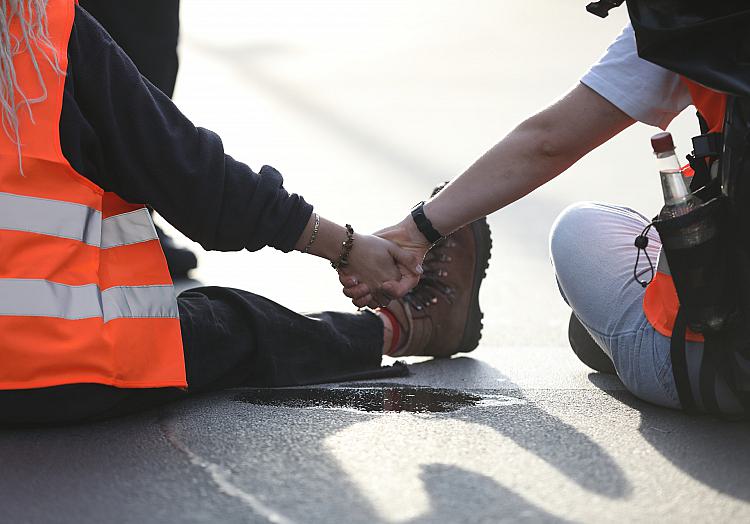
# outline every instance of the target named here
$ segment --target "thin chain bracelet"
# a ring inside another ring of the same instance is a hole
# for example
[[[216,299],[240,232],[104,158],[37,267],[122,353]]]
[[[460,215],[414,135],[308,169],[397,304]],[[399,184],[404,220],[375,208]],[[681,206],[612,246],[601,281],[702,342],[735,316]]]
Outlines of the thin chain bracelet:
[[[319,230],[320,222],[320,218],[318,214],[314,212],[314,224],[312,233],[310,238],[307,244],[304,249],[303,253],[308,253],[311,247],[315,241],[317,237]]]
[[[346,232],[347,236],[345,241],[342,242],[341,256],[335,261],[331,261],[331,266],[336,270],[347,266],[349,262],[348,258],[351,252],[353,246],[354,236],[354,230],[350,224],[346,224]]]

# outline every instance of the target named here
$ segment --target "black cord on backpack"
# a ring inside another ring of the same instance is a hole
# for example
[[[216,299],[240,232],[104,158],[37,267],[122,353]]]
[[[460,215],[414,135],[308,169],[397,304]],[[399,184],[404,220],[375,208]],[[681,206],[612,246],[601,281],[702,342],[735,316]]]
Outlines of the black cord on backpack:
[[[634,244],[637,249],[637,255],[633,271],[633,279],[637,282],[644,288],[648,286],[654,278],[655,272],[654,266],[646,249],[649,242],[647,235],[650,229],[653,225],[653,223],[649,223],[636,238]],[[643,280],[639,280],[637,272],[641,252],[642,250],[649,264],[650,276],[648,281]]]

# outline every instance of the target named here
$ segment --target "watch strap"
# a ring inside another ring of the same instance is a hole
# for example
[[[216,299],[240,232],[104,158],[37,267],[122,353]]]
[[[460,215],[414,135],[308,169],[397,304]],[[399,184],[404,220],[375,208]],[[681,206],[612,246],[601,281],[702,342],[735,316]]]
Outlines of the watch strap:
[[[424,200],[416,205],[414,207],[411,211],[411,215],[419,231],[424,235],[427,240],[433,244],[437,242],[444,237],[435,229],[430,221],[426,216],[424,212]]]

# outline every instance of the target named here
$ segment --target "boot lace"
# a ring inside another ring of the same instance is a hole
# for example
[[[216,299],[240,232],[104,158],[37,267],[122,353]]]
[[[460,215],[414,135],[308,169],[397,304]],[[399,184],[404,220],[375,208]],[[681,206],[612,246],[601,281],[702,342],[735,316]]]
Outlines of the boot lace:
[[[435,305],[443,298],[448,304],[452,304],[455,296],[455,290],[442,281],[448,275],[448,270],[434,266],[438,263],[443,264],[450,264],[453,259],[448,250],[456,246],[455,242],[449,237],[437,244],[427,253],[423,264],[424,272],[418,285],[404,297],[405,301],[418,312]]]

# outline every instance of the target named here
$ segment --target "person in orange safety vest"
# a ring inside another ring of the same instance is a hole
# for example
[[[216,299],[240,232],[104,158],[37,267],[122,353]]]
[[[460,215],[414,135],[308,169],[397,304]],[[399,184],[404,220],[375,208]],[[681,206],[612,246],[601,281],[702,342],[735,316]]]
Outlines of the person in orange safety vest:
[[[218,135],[193,125],[164,94],[143,78],[125,53],[75,0],[6,0],[0,4],[0,92],[3,128],[0,141],[0,424],[53,424],[121,415],[196,393],[240,386],[281,386],[404,372],[402,367],[380,368],[382,354],[449,354],[476,346],[481,325],[464,322],[478,315],[478,290],[488,254],[489,233],[483,220],[461,230],[441,250],[457,263],[467,259],[440,288],[416,286],[420,274],[436,275],[436,259],[424,261],[384,238],[359,233],[322,218],[301,196],[286,192],[280,172],[266,165],[257,173],[225,153]],[[374,289],[383,310],[300,315],[262,297],[241,290],[218,287],[196,288],[176,295],[146,204],[152,207],[193,240],[212,250],[256,250],[268,245],[285,252],[296,250],[328,259],[342,276]],[[407,304],[425,297],[443,304],[419,315],[405,314]]]
[[[650,261],[659,258],[661,242],[656,230],[647,228],[652,221],[628,207],[594,202],[573,203],[556,218],[550,236],[550,253],[560,291],[572,310],[569,335],[573,349],[585,363],[599,371],[617,374],[629,391],[639,398],[665,407],[714,412],[732,416],[744,416],[750,405],[747,387],[719,373],[703,373],[706,353],[702,334],[689,332],[677,352],[685,364],[673,370],[671,352],[672,334],[680,303],[670,275],[660,270],[646,289],[640,283],[654,268]],[[568,169],[585,155],[638,121],[664,130],[672,119],[691,104],[698,108],[706,127],[703,133],[721,133],[727,97],[639,56],[634,27],[630,23],[570,92],[546,109],[524,121],[421,208],[437,234],[447,233],[516,201]],[[430,246],[411,230],[410,216],[385,229],[388,238],[420,254]],[[355,305],[365,305],[372,298],[366,286],[343,282]],[[728,350],[735,370],[750,370],[749,352]],[[648,257],[641,256],[634,271],[637,251],[633,242],[646,230]],[[589,5],[589,9],[601,15],[622,2],[605,1]],[[745,7],[741,8],[744,17],[723,28],[744,35]],[[673,62],[688,62],[680,47],[661,45],[673,51]],[[677,35],[690,41],[689,32],[666,32],[664,39]],[[642,27],[665,17],[645,17]],[[653,3],[645,0],[628,4],[636,3],[642,15],[643,5]],[[724,77],[729,85],[733,79],[723,68]],[[723,66],[732,65],[730,58],[718,62]],[[665,2],[654,8],[663,15]],[[699,26],[700,18],[684,17]],[[672,9],[679,9],[680,1],[671,2]],[[655,36],[655,48],[662,42]]]

